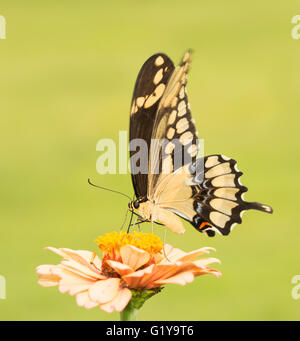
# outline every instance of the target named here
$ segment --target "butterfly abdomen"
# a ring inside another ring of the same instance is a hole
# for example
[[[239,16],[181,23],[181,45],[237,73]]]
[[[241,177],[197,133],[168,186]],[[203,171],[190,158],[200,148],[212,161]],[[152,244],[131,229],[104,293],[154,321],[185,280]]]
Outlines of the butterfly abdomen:
[[[160,223],[164,225],[170,230],[173,232],[181,234],[185,232],[185,230],[184,226],[182,222],[178,216],[172,212],[166,209],[162,208],[158,206],[155,206],[153,210],[153,220]]]
[[[156,205],[152,202],[148,200],[149,201],[142,202],[137,209],[140,214],[145,221],[151,221],[163,224],[173,232],[178,233],[184,233],[185,231],[184,225],[183,225],[181,221],[175,214],[168,210],[164,208],[159,207],[159,205]]]

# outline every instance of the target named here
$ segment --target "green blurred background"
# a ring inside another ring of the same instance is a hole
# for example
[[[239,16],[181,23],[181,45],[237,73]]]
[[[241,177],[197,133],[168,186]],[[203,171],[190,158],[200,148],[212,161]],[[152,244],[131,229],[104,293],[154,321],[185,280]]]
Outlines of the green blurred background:
[[[1,0],[0,13],[7,19],[7,40],[0,40],[0,67],[1,153],[0,170],[1,192],[0,274],[6,277],[7,300],[0,300],[0,320],[119,320],[119,313],[106,314],[97,308],[87,310],[77,306],[73,297],[60,294],[56,288],[42,288],[37,283],[36,266],[42,264],[57,264],[61,258],[42,249],[49,246],[96,251],[94,240],[97,236],[120,228],[128,203],[125,198],[93,188],[86,183],[89,176],[97,184],[133,194],[130,175],[98,175],[95,165],[100,153],[96,151],[97,140],[112,137],[117,143],[119,130],[128,130],[130,103],[135,80],[141,66],[148,57],[157,52],[165,52],[177,63],[187,48],[195,50],[188,86],[189,99],[200,136],[205,139],[205,154],[221,153],[238,160],[238,166],[244,173],[242,181],[249,189],[247,199],[266,203],[274,208],[273,216],[252,211],[245,214],[243,223],[228,237],[207,238],[185,222],[187,230],[184,236],[167,233],[166,241],[187,251],[206,246],[215,247],[222,264],[216,266],[224,275],[219,279],[209,276],[200,277],[185,287],[170,285],[146,303],[140,313],[140,320],[298,320],[300,315],[300,301],[292,298],[292,276],[300,274],[298,213],[299,171],[300,41],[291,39],[292,17],[300,13],[299,1],[276,2],[272,1],[138,1],[29,1]],[[163,238],[163,229],[157,226],[156,232]],[[142,228],[146,232],[152,231],[150,225]]]

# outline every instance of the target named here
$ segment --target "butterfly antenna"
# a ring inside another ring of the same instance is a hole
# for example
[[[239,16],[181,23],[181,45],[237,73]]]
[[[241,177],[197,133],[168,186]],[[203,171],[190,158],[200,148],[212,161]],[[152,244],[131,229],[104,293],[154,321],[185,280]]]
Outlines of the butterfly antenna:
[[[114,190],[100,186],[94,184],[89,180],[91,179],[88,179],[88,183],[93,186],[97,188],[98,188],[109,191],[119,194],[120,194],[130,199],[131,202],[131,198],[129,196],[124,193]]]

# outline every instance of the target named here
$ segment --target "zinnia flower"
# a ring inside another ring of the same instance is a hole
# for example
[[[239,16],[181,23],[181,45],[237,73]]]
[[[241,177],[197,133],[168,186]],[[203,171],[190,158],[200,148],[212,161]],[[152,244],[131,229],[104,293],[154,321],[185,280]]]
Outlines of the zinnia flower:
[[[151,233],[144,233],[136,232],[129,234],[122,232],[109,233],[97,239],[98,245],[103,254],[102,262],[95,252],[49,247],[45,248],[54,252],[64,258],[59,265],[39,265],[36,270],[39,276],[38,283],[43,286],[53,286],[58,285],[59,291],[63,293],[67,292],[76,297],[77,304],[88,309],[98,306],[106,312],[123,311],[131,300],[141,306],[147,298],[160,291],[164,284],[175,284],[184,285],[193,281],[196,276],[207,274],[212,274],[219,278],[222,273],[209,267],[209,263],[220,262],[217,258],[206,258],[198,259],[199,255],[208,254],[213,248],[206,247],[187,253],[162,242],[157,236]]]

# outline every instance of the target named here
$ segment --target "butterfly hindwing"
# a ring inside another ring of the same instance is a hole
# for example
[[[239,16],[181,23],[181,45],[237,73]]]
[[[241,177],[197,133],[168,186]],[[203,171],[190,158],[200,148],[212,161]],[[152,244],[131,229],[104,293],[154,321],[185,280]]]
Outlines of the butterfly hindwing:
[[[147,60],[142,67],[137,78],[134,90],[131,107],[129,141],[132,141],[136,139],[143,139],[147,146],[149,153],[153,128],[160,100],[165,90],[168,81],[174,69],[173,62],[164,54],[159,53],[154,55]],[[132,181],[136,197],[145,197],[147,193],[148,180],[148,176],[147,172],[139,172],[132,156],[136,153],[135,149],[130,151]]]
[[[195,212],[192,222],[195,228],[201,231],[206,231],[208,235],[214,235],[214,231],[225,235],[229,234],[234,225],[242,223],[242,215],[246,210],[253,209],[269,213],[272,213],[272,208],[266,205],[255,202],[248,202],[244,200],[243,195],[249,189],[241,184],[240,179],[243,173],[239,171],[236,165],[236,161],[225,156],[221,155],[211,155],[198,160],[190,166],[190,172],[193,177],[190,184],[194,184],[197,192],[193,196],[194,200],[193,205]]]

